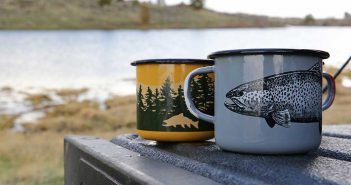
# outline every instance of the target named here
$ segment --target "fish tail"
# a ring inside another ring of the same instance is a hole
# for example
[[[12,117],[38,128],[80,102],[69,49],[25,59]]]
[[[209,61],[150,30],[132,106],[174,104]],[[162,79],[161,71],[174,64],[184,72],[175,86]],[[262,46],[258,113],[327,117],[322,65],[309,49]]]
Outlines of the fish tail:
[[[198,129],[199,128],[198,125],[198,121],[195,122],[194,121],[192,125],[196,128]]]

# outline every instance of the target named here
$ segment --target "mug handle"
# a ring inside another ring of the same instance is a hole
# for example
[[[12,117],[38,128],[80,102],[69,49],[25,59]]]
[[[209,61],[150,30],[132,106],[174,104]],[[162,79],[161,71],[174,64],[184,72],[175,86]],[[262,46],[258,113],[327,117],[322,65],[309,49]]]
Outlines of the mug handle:
[[[322,105],[322,109],[323,111],[329,108],[332,104],[334,100],[335,96],[335,94],[336,90],[334,77],[330,74],[325,72],[323,72],[323,78],[325,78],[327,82],[327,88],[328,94],[326,99],[323,103]]]
[[[197,75],[201,74],[214,72],[214,66],[208,66],[204,67],[198,68],[190,72],[187,76],[184,83],[184,96],[186,105],[190,112],[197,118],[214,124],[214,117],[210,115],[204,113],[197,109],[194,104],[192,100],[191,91],[191,80]]]

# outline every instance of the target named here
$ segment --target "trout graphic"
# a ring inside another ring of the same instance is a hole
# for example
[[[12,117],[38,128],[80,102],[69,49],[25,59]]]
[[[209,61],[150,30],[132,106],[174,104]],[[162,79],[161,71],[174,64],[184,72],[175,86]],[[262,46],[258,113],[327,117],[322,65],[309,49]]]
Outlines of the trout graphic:
[[[240,85],[231,90],[226,94],[227,100],[224,104],[228,109],[234,112],[245,115],[264,118],[269,126],[272,128],[276,124],[285,127],[289,127],[291,122],[320,122],[321,118],[321,111],[322,105],[319,97],[322,95],[321,84],[321,67],[319,62],[307,71],[299,71],[287,72],[269,76]]]
[[[198,129],[198,121],[195,122],[188,118],[183,115],[183,113],[182,113],[163,121],[164,123],[166,123],[161,126],[170,127],[170,126],[177,127],[175,126],[179,125],[184,128],[186,126],[190,128],[193,126]]]

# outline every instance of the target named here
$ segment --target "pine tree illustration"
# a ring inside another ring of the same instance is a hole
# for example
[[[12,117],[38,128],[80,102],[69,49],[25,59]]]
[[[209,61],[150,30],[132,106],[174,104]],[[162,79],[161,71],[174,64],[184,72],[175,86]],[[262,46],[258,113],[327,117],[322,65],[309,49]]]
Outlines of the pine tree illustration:
[[[214,85],[214,81],[211,77],[206,74],[207,82],[208,86],[208,90],[206,98],[206,113],[212,115],[214,115],[214,87],[215,89]]]
[[[162,124],[162,122],[164,119],[163,115],[160,114],[161,110],[160,111],[161,107],[160,94],[158,88],[156,88],[155,91],[154,96],[154,100],[152,109],[155,115],[154,120],[156,122],[159,124]]]
[[[138,124],[140,123],[138,122],[143,122],[146,115],[145,114],[145,106],[143,100],[144,98],[142,90],[142,86],[140,85],[138,90],[137,93],[137,116]]]
[[[147,87],[147,91],[145,95],[146,111],[147,112],[149,113],[152,112],[153,103],[154,99],[152,89],[151,91],[150,87]]]
[[[199,86],[200,86],[198,90],[199,98],[198,106],[199,110],[203,111],[205,113],[214,115],[213,114],[213,108],[214,102],[213,104],[214,98],[214,93],[213,95],[214,86],[212,78],[211,78],[206,74],[201,74],[200,76],[199,74],[199,79],[197,81]]]
[[[142,91],[142,86],[140,85],[138,90],[137,93],[137,106],[139,110],[140,108],[140,111],[144,111],[145,110],[145,106],[143,102],[144,97]]]
[[[160,100],[161,106],[164,108],[161,110],[161,114],[165,116],[165,118],[168,118],[172,116],[173,108],[173,99],[172,95],[176,94],[175,93],[173,89],[171,87],[171,81],[169,77],[167,77],[167,78],[162,86],[160,90],[161,92]]]
[[[202,102],[201,97],[201,86],[198,81],[197,79],[196,81],[194,77],[191,81],[191,93],[192,99],[196,108],[199,108],[197,109],[202,110],[201,107]]]
[[[184,91],[181,85],[179,85],[177,91],[177,95],[174,100],[175,105],[174,108],[174,114],[176,115],[181,113],[185,113],[187,110],[186,105],[184,99]]]
[[[158,114],[160,110],[161,107],[160,102],[160,94],[158,88],[156,88],[155,91],[154,95],[153,110]]]

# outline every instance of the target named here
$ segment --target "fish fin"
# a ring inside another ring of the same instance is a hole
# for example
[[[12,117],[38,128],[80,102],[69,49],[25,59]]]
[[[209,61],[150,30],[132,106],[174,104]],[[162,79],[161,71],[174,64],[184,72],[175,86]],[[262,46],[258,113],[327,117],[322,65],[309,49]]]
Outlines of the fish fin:
[[[198,126],[198,122],[195,122],[193,125],[194,127],[198,129],[199,127]]]
[[[271,105],[263,106],[261,108],[261,112],[262,112],[267,115],[267,114],[271,113],[274,109],[274,105],[272,103]]]
[[[290,123],[291,119],[289,111],[286,109],[282,111],[277,111],[273,113],[272,112],[272,117],[276,123],[277,124],[286,128],[290,127]]]
[[[268,116],[268,117],[265,118],[266,121],[269,127],[272,128],[274,127],[276,123],[272,116],[272,114],[271,112]]]
[[[318,62],[316,64],[312,66],[309,70],[310,71],[317,72],[315,73],[321,74],[321,64],[322,63]]]
[[[183,124],[180,125],[182,126],[180,127],[185,128],[185,125]]]

